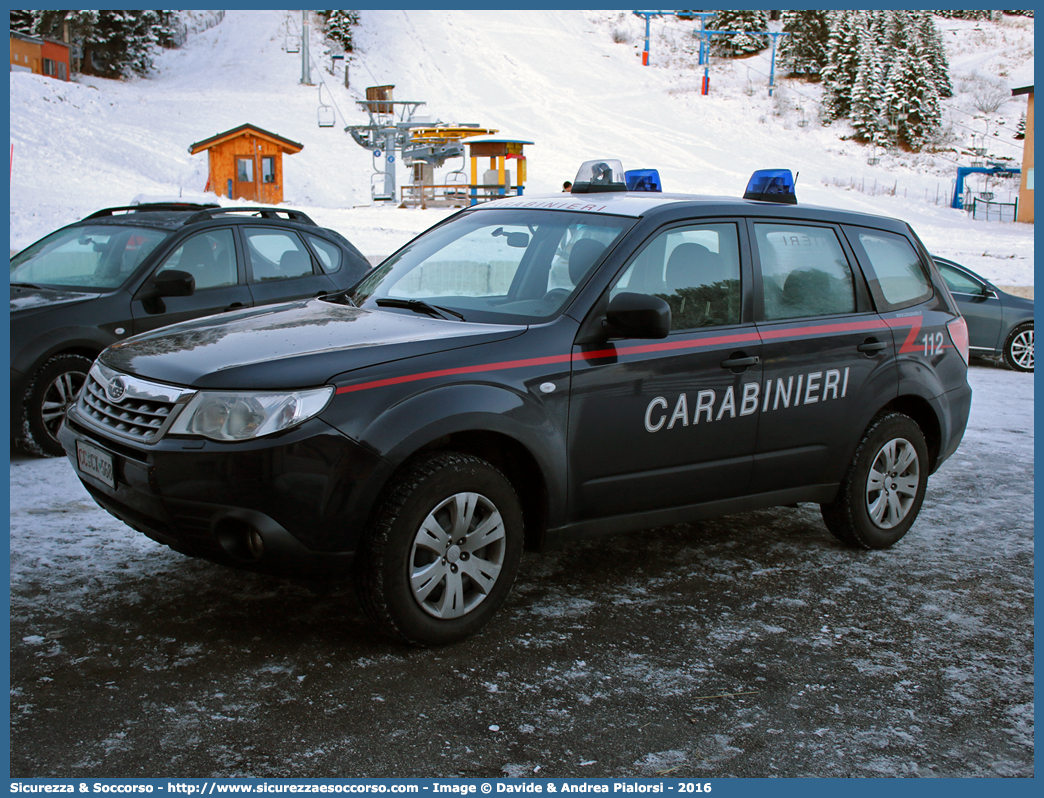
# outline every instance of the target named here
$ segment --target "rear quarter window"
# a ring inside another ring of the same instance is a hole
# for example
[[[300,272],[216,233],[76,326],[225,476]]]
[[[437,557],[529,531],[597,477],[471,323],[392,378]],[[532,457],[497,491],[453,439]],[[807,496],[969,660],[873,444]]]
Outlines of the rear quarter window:
[[[933,296],[934,291],[926,269],[912,243],[906,237],[882,231],[860,228],[846,228],[846,234],[863,263],[870,265],[872,272],[865,274],[879,311],[888,311],[908,307],[925,301]]]

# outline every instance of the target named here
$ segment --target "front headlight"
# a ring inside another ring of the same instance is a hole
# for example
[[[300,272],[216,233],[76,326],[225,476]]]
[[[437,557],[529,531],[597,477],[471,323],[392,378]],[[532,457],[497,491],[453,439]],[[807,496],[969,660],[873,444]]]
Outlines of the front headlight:
[[[172,425],[168,434],[198,436],[218,441],[238,441],[252,439],[289,429],[318,414],[324,409],[334,392],[332,385],[316,389],[287,392],[201,391],[186,406]]]

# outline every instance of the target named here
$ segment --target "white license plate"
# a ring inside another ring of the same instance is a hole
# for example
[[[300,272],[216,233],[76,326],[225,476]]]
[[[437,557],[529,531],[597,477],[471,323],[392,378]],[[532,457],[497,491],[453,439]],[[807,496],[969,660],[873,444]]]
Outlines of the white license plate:
[[[87,443],[76,441],[77,460],[80,471],[95,477],[115,489],[116,483],[114,472],[114,459],[112,455]]]

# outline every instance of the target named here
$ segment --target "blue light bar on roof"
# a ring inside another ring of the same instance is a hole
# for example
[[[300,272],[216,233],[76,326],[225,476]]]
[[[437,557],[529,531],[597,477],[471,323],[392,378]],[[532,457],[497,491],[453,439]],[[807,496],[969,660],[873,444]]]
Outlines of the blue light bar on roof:
[[[627,191],[635,191],[662,192],[661,182],[657,170],[653,169],[637,169],[626,171],[624,174]]]
[[[767,169],[756,171],[751,177],[743,197],[747,199],[779,203],[796,204],[795,181],[790,170],[786,169]]]

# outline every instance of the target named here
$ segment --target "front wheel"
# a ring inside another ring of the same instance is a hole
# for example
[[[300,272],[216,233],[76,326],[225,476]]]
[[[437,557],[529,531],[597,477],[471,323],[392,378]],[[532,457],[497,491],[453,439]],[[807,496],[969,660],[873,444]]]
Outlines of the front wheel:
[[[836,498],[831,503],[820,505],[826,527],[840,540],[854,546],[873,549],[887,548],[900,540],[908,531],[917,517],[925,495],[929,468],[926,444],[920,428],[911,418],[899,413],[892,413],[877,418],[871,423],[858,447]]]
[[[478,457],[455,453],[440,453],[413,463],[394,481],[377,510],[375,526],[358,555],[355,580],[360,601],[368,615],[386,632],[418,645],[440,645],[460,641],[481,629],[503,603],[513,583],[521,557],[523,538],[523,518],[520,503],[510,483],[498,469]]]
[[[64,451],[57,437],[57,433],[69,409],[75,401],[93,363],[89,358],[72,354],[61,354],[48,359],[37,372],[26,391],[23,408],[23,427],[21,431],[21,443],[26,449],[36,454],[55,457],[64,455]]]
[[[1034,372],[1034,327],[1032,323],[1016,326],[1008,336],[1004,345],[1003,356],[1006,365],[1013,370],[1021,372]]]

